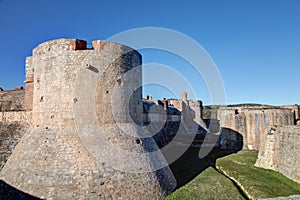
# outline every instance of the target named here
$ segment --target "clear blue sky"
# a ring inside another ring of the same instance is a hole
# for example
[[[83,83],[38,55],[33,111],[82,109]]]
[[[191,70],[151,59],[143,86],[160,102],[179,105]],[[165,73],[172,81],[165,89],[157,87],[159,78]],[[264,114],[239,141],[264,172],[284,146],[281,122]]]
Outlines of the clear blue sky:
[[[299,80],[300,70],[300,1],[296,0],[200,0],[179,1],[155,0],[148,1],[138,0],[119,1],[113,0],[96,0],[0,0],[0,87],[11,90],[14,86],[23,85],[24,75],[25,57],[31,55],[31,50],[40,43],[52,39],[65,37],[84,39],[90,41],[96,39],[105,39],[115,34],[129,29],[149,26],[169,28],[185,34],[194,39],[204,47],[215,62],[223,78],[228,104],[245,102],[272,104],[300,104]],[[183,68],[188,78],[193,72],[187,64],[181,59],[176,60],[172,55],[165,52],[153,52],[145,50],[142,53],[144,63],[156,62],[168,65],[179,71]],[[210,98],[203,80],[192,80],[191,85],[196,90],[196,97],[203,100],[205,104],[210,104]],[[170,97],[166,91],[160,91],[156,88],[146,87],[146,92],[157,98]]]

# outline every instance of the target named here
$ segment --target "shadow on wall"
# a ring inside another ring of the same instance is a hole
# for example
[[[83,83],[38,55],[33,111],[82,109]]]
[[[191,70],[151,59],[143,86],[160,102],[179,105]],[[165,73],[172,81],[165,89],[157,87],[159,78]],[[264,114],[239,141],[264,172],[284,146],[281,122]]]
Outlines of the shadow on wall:
[[[0,171],[12,153],[15,147],[28,129],[29,125],[27,123],[13,122],[0,122]]]
[[[178,121],[166,121],[164,124],[162,129],[160,130],[161,123],[157,122],[151,122],[151,126],[146,127],[152,134],[155,130],[159,130],[153,137],[169,165],[177,181],[177,188],[181,187],[192,180],[199,174],[210,166],[215,167],[216,160],[221,157],[240,151],[243,147],[243,137],[240,133],[228,128],[222,128],[220,135],[211,134],[220,130],[219,120],[215,119],[207,119],[202,122],[205,124],[199,124],[197,120],[195,111],[190,108],[188,104],[182,101],[182,111],[177,110],[176,108],[169,107],[164,111],[169,115],[179,115]],[[144,104],[144,114],[148,114],[151,107],[157,105],[152,102],[146,101]],[[208,155],[203,158],[199,158],[198,154],[203,145],[204,150],[208,147],[207,151],[212,149]],[[205,125],[209,127],[209,131],[213,133],[209,133],[201,126]],[[202,144],[205,140],[205,145]]]
[[[218,142],[220,144],[218,144],[221,149],[226,149],[224,150],[232,151],[236,152],[243,149],[243,143],[244,145],[243,139],[243,135],[238,132],[229,128],[226,128],[222,127],[220,136]]]
[[[203,127],[195,121],[195,112],[186,105],[184,103],[182,112],[173,109],[172,112],[181,115],[180,121],[169,121],[164,124],[163,129],[153,136],[167,161],[173,160],[174,152],[183,152],[173,162],[169,165],[177,181],[177,188],[181,187],[192,180],[199,174],[210,166],[215,167],[216,160],[221,157],[237,152],[243,148],[243,139],[242,135],[235,131],[227,128],[222,128],[221,135],[217,143],[213,142],[214,140],[209,144],[214,147],[208,155],[200,159],[198,155],[200,149],[203,142],[206,137],[219,137],[212,134],[207,133]],[[17,189],[2,181],[0,181],[0,199],[29,199],[27,200],[38,199]],[[175,143],[165,150],[161,149],[171,142]],[[157,127],[153,126],[154,130],[150,130],[152,133]],[[146,149],[150,152],[154,149]],[[159,171],[157,176],[160,176]],[[159,184],[165,184],[163,182]]]
[[[221,135],[216,145],[208,155],[203,158],[199,158],[198,154],[201,147],[189,147],[187,151],[174,162],[169,165],[177,181],[177,189],[182,186],[186,184],[192,180],[198,175],[210,166],[215,168],[216,161],[217,159],[231,154],[236,153],[242,149],[243,145],[243,138],[241,134],[233,130],[229,129],[222,129]],[[178,146],[173,148],[179,148]],[[163,152],[165,156],[166,152]],[[169,159],[166,157],[167,161]]]
[[[178,116],[176,121],[168,120],[162,124],[162,122],[154,122],[147,122],[146,125],[150,123],[152,125],[146,127],[150,133],[155,133],[157,129],[159,131],[152,136],[160,149],[162,149],[171,143],[176,144],[181,144],[186,146],[186,144],[190,145],[191,144],[197,144],[196,135],[201,137],[208,132],[203,128],[203,124],[201,125],[195,120],[196,116],[195,111],[190,108],[185,102],[182,102],[182,108],[183,106],[182,112],[173,107],[168,107],[165,111],[168,116]],[[146,103],[149,105],[146,112],[144,108],[144,114],[149,114],[149,107],[156,106],[153,102],[152,104]],[[157,113],[162,114],[163,113]]]
[[[0,199],[11,200],[40,200],[40,199],[31,195],[25,193],[11,186],[5,182],[1,180],[0,181]]]

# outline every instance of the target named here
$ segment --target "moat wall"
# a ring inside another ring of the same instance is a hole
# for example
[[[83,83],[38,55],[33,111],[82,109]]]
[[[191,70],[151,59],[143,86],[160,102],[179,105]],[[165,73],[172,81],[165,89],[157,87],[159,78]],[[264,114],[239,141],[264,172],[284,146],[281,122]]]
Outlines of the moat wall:
[[[286,108],[274,107],[254,106],[252,107],[232,107],[220,108],[218,111],[218,118],[220,121],[220,126],[226,128],[230,129],[239,133],[243,136],[243,143],[244,149],[255,150],[259,150],[260,146],[261,135],[264,131],[267,126],[272,125],[295,125],[295,118],[293,110]]]
[[[0,112],[17,111],[24,110],[24,102],[25,90],[24,90],[20,87],[18,87],[14,90],[12,90],[0,91]]]
[[[259,151],[259,155],[255,165],[261,167],[278,171],[286,176],[291,179],[299,183],[300,183],[300,153],[299,155],[300,149],[300,126],[270,126],[265,128],[264,134],[262,134],[260,147]]]
[[[15,147],[28,129],[31,122],[31,111],[24,110],[24,102],[25,90],[18,86],[15,90],[0,91],[0,171],[12,153]]]
[[[298,105],[292,106],[281,106],[277,107],[273,106],[223,107],[218,110],[218,118],[220,121],[220,126],[227,129],[230,132],[237,132],[241,134],[243,138],[243,149],[258,150],[259,152],[258,159],[255,165],[259,167],[276,170],[291,179],[299,183],[300,181],[300,145],[300,126],[295,125],[298,119]]]
[[[30,126],[26,123],[20,122],[0,122],[0,170],[1,170],[12,153],[15,147],[26,132]]]

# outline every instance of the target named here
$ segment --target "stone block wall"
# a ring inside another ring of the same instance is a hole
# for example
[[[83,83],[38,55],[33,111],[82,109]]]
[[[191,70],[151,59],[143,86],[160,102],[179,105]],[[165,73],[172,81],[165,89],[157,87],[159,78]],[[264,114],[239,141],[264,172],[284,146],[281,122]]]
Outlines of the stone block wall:
[[[8,122],[4,121],[4,122],[0,120],[0,171],[12,153],[15,147],[28,129],[29,128],[29,124],[20,121]]]
[[[299,107],[296,103],[295,105],[284,105],[279,107],[282,108],[286,108],[292,110],[292,112],[296,113],[295,114],[295,119],[298,119],[299,117]]]
[[[15,111],[24,110],[24,102],[25,90],[21,89],[17,90],[8,90],[0,91],[0,112]]]
[[[31,122],[32,116],[32,112],[30,111],[10,111],[8,112],[0,112],[0,122],[7,123],[12,123],[17,122],[30,124]]]
[[[260,146],[260,142],[261,134],[264,130],[266,126],[271,125],[294,125],[295,120],[294,116],[294,112],[290,109],[286,108],[266,107],[232,107],[228,108],[222,108],[218,110],[218,118],[220,121],[220,126],[225,128],[230,129],[239,133],[243,136],[244,148],[247,149],[254,150],[252,149],[258,150]]]
[[[25,133],[28,129],[31,122],[31,112],[29,111],[8,111],[6,112],[0,112],[0,171],[12,153],[15,147],[19,142]]]
[[[31,122],[31,112],[25,110],[24,103],[25,90],[22,89],[22,87],[17,87],[13,90],[4,90],[0,91],[0,171],[12,153],[15,147],[19,142],[29,127],[29,125]]]
[[[261,167],[278,171],[289,178],[299,183],[300,183],[300,153],[299,155],[300,149],[300,126],[270,126],[266,128],[262,137],[262,141],[260,145],[259,155],[255,165]]]
[[[24,105],[24,109],[27,110],[32,110],[33,106],[33,99],[34,81],[34,71],[32,63],[32,57],[27,57],[26,59],[26,63],[25,67],[26,71],[25,86],[25,90]]]
[[[198,120],[202,119],[202,115],[203,109],[202,101],[198,100],[185,100],[185,101],[174,99],[168,99],[168,104],[181,112],[182,111],[184,110],[190,113],[186,113],[186,116],[188,116],[192,118],[193,119]],[[188,108],[190,109],[185,109]]]
[[[218,140],[218,144],[221,149],[225,149],[230,151],[234,151],[236,152],[242,149],[243,147],[243,139],[242,135],[237,132],[234,131],[230,129],[224,128],[222,128],[219,139]]]
[[[182,109],[182,102],[184,101],[175,99],[169,99],[168,101],[170,106],[172,106],[180,111],[182,111],[183,107]]]
[[[194,116],[194,120],[198,122],[201,121],[202,121],[202,112],[203,110],[202,101],[198,100],[187,100],[187,104],[193,114],[191,116]],[[191,115],[187,115],[189,116]]]
[[[159,199],[170,193],[176,186],[176,181],[171,171],[167,165],[156,169],[157,164],[166,162],[159,151],[151,155],[148,153],[159,149],[152,137],[142,139],[139,127],[130,123],[129,114],[142,113],[141,91],[142,72],[138,67],[141,63],[141,57],[138,52],[128,47],[114,43],[102,41],[93,41],[93,49],[85,49],[86,42],[70,39],[59,39],[46,42],[39,45],[33,50],[33,55],[27,59],[27,70],[32,73],[33,85],[32,123],[30,128],[22,138],[3,168],[0,172],[0,178],[8,184],[24,192],[40,198],[53,199],[144,199],[148,198]],[[128,78],[122,78],[128,73]]]
[[[142,88],[141,54],[131,48],[105,41],[93,41],[93,49],[86,49],[86,41],[71,39],[59,39],[42,43],[33,50],[33,55],[26,58],[26,91],[20,88],[10,91],[0,91],[0,169],[5,166],[0,172],[0,178],[20,190],[41,198],[89,199],[106,198],[142,199],[147,198],[159,199],[171,192],[176,187],[176,181],[168,166],[157,169],[157,165],[166,161],[160,152],[153,157],[148,154],[157,150],[170,142],[178,132],[182,135],[176,144],[202,146],[204,134],[199,134],[200,138],[190,138],[189,133],[213,133],[218,132],[223,127],[218,143],[212,144],[228,150],[237,151],[243,148],[260,150],[257,166],[274,169],[299,182],[299,141],[300,127],[282,125],[294,125],[297,120],[298,106],[269,107],[265,106],[235,107],[218,107],[218,119],[204,120],[202,102],[198,100],[187,100],[187,93],[183,94],[182,100],[169,99],[160,102],[169,115],[164,119],[157,113],[143,115]],[[150,124],[149,117],[155,123],[147,128],[160,130],[154,137],[144,138],[141,127],[133,125],[132,122]],[[115,169],[116,166],[126,169],[125,171]],[[166,120],[162,127],[160,121]],[[181,121],[184,127],[180,129]],[[146,173],[140,169],[147,169]],[[217,137],[212,134],[209,137]]]

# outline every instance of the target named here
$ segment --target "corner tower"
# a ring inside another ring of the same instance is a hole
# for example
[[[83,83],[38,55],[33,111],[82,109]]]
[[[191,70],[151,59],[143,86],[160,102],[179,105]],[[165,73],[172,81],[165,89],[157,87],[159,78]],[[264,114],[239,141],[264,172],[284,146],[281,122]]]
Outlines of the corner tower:
[[[87,50],[85,41],[72,39],[59,39],[46,42],[39,45],[33,50],[33,55],[27,59],[27,71],[26,82],[29,87],[33,87],[32,100],[28,97],[28,102],[32,101],[32,126],[16,147],[13,153],[0,173],[1,179],[16,188],[39,198],[54,199],[119,199],[159,199],[170,193],[176,186],[176,181],[168,166],[158,169],[154,168],[154,162],[165,161],[160,152],[150,157],[150,151],[159,150],[154,141],[151,137],[144,139],[136,123],[140,122],[142,111],[142,87],[141,55],[136,51],[128,47],[116,43],[101,41],[93,41],[93,48]]]

